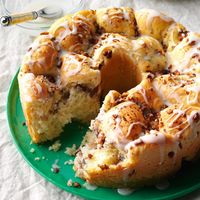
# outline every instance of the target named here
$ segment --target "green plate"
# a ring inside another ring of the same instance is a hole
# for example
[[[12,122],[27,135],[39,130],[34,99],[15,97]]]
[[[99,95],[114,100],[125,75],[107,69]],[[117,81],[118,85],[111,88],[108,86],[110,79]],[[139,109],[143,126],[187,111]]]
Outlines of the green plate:
[[[84,181],[74,176],[75,175],[71,165],[64,165],[64,162],[70,159],[75,159],[69,156],[64,153],[66,147],[72,146],[72,144],[79,145],[87,129],[87,126],[76,122],[66,126],[60,138],[62,142],[61,149],[57,152],[49,151],[48,148],[53,142],[48,142],[42,145],[30,144],[31,140],[27,130],[27,127],[22,125],[25,121],[19,97],[19,91],[17,77],[17,73],[12,82],[9,93],[7,103],[7,111],[8,121],[13,139],[18,149],[21,153],[24,158],[29,164],[37,172],[51,182],[62,189],[85,198],[98,200],[105,199],[105,197],[110,200],[121,200],[125,199],[127,200],[132,199],[130,200],[146,199],[150,200],[161,199],[171,199],[179,197],[200,188],[200,161],[193,164],[184,164],[182,169],[174,178],[170,180],[170,187],[165,190],[159,190],[154,187],[146,187],[138,190],[128,196],[122,196],[117,193],[116,189],[98,188],[94,191],[87,190],[83,187],[80,188],[68,187],[67,184],[68,179],[72,179],[72,181],[76,181],[83,185]],[[55,174],[51,171],[52,165],[58,158],[58,164],[60,167],[60,172]],[[34,153],[29,152],[31,148],[35,149]],[[35,160],[36,157],[42,158],[39,161]]]

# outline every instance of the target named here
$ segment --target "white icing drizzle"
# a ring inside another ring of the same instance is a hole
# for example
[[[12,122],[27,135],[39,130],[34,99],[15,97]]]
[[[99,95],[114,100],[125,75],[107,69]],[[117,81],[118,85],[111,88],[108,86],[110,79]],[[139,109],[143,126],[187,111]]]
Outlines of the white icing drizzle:
[[[182,103],[179,109],[175,109],[174,108],[173,113],[166,121],[166,123],[168,123],[169,128],[173,127],[174,123],[178,121],[177,120],[181,117],[187,112],[188,108],[185,110],[181,110],[181,109],[183,105]],[[170,123],[169,121],[174,117],[174,118]]]
[[[59,43],[60,45],[61,43],[65,37],[71,34],[73,33],[71,32],[76,32],[72,30],[74,29],[70,30],[68,23],[68,21],[66,21],[64,22],[61,24],[60,23],[60,27],[63,27],[65,30],[61,32],[60,33],[57,37],[56,39]],[[75,27],[74,25],[73,28]]]
[[[135,40],[138,41],[138,44],[143,45],[145,44],[144,40],[140,39],[141,40]],[[143,37],[144,37],[144,36],[143,35]]]
[[[95,50],[94,55],[93,57],[94,61],[99,60],[101,54],[105,49],[113,47],[114,48],[122,48],[124,47],[120,45],[123,43],[126,43],[128,47],[129,45],[129,40],[126,38],[121,36],[110,34],[109,34],[107,38],[103,40],[100,40],[100,44],[101,44],[103,45],[99,45],[97,44],[98,49],[97,47]]]
[[[102,17],[103,20],[108,22],[111,23],[111,20],[116,19],[124,19],[128,21],[130,20],[130,16],[128,11],[123,7],[115,11],[115,13],[113,15],[109,16],[108,13],[105,13]]]
[[[20,81],[21,81],[21,84],[19,85],[22,85],[21,90],[22,95],[24,99],[24,101],[29,102],[30,102],[34,99],[32,97],[35,95],[41,94],[43,91],[43,89],[39,82],[38,83],[36,78],[35,80],[35,75],[32,73],[26,73],[22,78]]]
[[[178,86],[173,86],[169,89],[171,89],[171,91],[167,96],[166,98],[175,98],[177,102],[180,102],[180,99],[177,93],[175,93],[176,90],[180,88],[181,84],[176,85]]]
[[[116,190],[118,191],[117,192],[121,195],[126,196],[131,194],[136,190],[132,188],[120,188]]]
[[[127,138],[131,133],[132,130],[135,125],[140,125],[144,127],[145,127],[145,124],[140,122],[135,122],[131,123],[128,129],[128,131],[126,135]]]
[[[186,114],[186,112],[191,108],[184,109],[186,110],[181,110],[181,109],[183,105],[181,103],[181,105],[178,109],[174,109],[173,112],[173,113],[166,121],[167,124],[174,116],[175,118],[169,123],[168,128],[172,130],[175,129],[177,129],[182,126],[182,125],[187,123],[187,120],[181,123],[182,124],[178,124],[175,126],[172,125],[175,124],[176,121],[185,114]],[[175,134],[179,136],[180,136],[180,134],[188,128],[188,124],[185,128],[177,133]]]
[[[38,47],[45,46],[49,46],[53,48],[55,48],[53,46],[48,43],[50,42],[43,42],[42,44],[40,38],[39,38],[35,40],[30,47],[31,49],[30,53],[32,51],[34,51],[38,49]],[[51,39],[53,36],[50,34],[46,34],[48,35],[42,35],[41,38],[44,39]]]
[[[195,104],[199,103],[199,99],[200,87],[199,85],[192,85],[194,86],[189,85],[186,89],[186,91],[190,92],[188,96],[187,94],[187,103],[190,104]],[[195,95],[193,99],[191,99],[192,93],[195,93]]]
[[[87,182],[86,181],[83,185],[83,187],[87,189],[88,190],[94,191],[95,190],[98,188],[96,185],[93,185]]]
[[[170,36],[169,41],[170,39],[170,44],[173,48],[174,47],[178,44],[176,43],[175,43],[173,35],[171,35],[171,30],[172,31],[173,31],[177,24],[175,23],[174,23],[170,25],[167,31],[168,34],[169,32]]]
[[[42,93],[42,88],[40,84],[36,82],[35,81],[35,85],[37,89],[38,94],[39,93]]]
[[[194,117],[196,114],[200,116],[200,110],[196,111],[198,110],[194,110],[189,114],[191,115],[187,116],[187,121],[189,125],[192,130],[192,132],[195,138],[197,136],[197,132],[200,131],[200,120],[199,118],[197,122],[194,122]]]
[[[75,75],[79,73],[81,73],[83,63],[85,62],[87,58],[85,57],[80,61],[78,61],[74,55],[72,55],[68,54],[66,58],[65,60],[64,58],[64,62],[63,64],[64,68],[63,68],[66,73],[67,76],[71,76]],[[73,70],[72,68],[73,65]]]
[[[125,147],[125,151],[126,149],[128,152],[128,157],[131,157],[131,151],[130,151],[132,147],[136,147],[137,145],[138,144],[142,142],[146,144],[157,144],[159,145],[160,153],[160,160],[159,165],[163,165],[162,164],[164,160],[164,146],[166,139],[165,135],[164,134],[154,130],[151,130],[149,134],[144,134],[146,135],[141,136],[137,139],[128,143]]]
[[[189,126],[189,123],[186,127],[185,125],[185,128],[184,128],[178,132],[176,133],[175,138],[178,139],[179,139],[181,135]],[[185,122],[186,124],[186,121]]]
[[[101,106],[98,116],[96,117],[96,121],[97,120],[101,121],[104,116],[105,112],[104,108],[102,107]],[[93,119],[92,121],[94,121]]]
[[[152,9],[141,9],[140,12],[144,12],[144,13],[148,12],[147,19],[146,18],[146,23],[147,29],[151,30],[152,29],[151,25],[152,26],[153,19],[156,17],[158,17],[167,22],[173,21],[173,19],[169,17],[164,14]]]
[[[168,118],[166,122],[169,122],[174,116],[178,114],[179,118],[180,116],[181,115],[185,114],[186,113],[182,110],[181,109],[183,108],[183,104],[181,104],[179,108],[175,109],[172,110],[173,114]],[[172,120],[174,121],[176,120]],[[173,123],[174,123],[175,122],[173,122]]]
[[[167,124],[174,116],[175,118],[169,123],[168,128],[172,130],[177,129],[182,126],[184,125],[184,128],[176,133],[175,137],[178,139],[184,131],[190,127],[195,137],[197,132],[200,128],[200,120],[196,123],[194,123],[194,121],[193,117],[197,114],[199,114],[200,116],[200,111],[196,110],[191,111],[191,113],[189,114],[186,113],[193,107],[190,107],[184,110],[180,110],[182,109],[182,105],[181,104],[180,108],[176,109],[173,110],[173,114],[166,120]],[[180,121],[182,122],[174,126],[173,125],[178,119],[184,115],[184,114],[188,114],[186,116],[186,120],[184,121]]]
[[[165,54],[167,55],[168,63],[173,65],[174,70],[178,70],[178,71],[187,73],[188,72],[192,72],[192,70],[194,70],[195,65],[191,66],[189,65],[193,55],[198,54],[200,53],[200,38],[195,33],[191,32],[190,32],[187,37],[182,40],[174,49],[172,53]],[[173,52],[177,52],[181,50],[182,51],[184,51],[185,55],[181,57],[183,58],[181,59],[176,59],[174,56]],[[191,46],[190,44],[191,42],[195,42],[195,44]]]
[[[156,92],[156,93],[160,98],[165,105],[170,106],[173,104],[166,98],[165,99],[165,95],[161,88],[161,84],[160,87],[157,80],[154,80],[152,84],[153,88]]]
[[[130,147],[134,147],[138,145],[137,144],[142,142],[146,144],[157,144],[161,145],[165,143],[166,139],[165,135],[164,134],[154,130],[150,130],[150,133],[140,137],[137,139],[128,143],[125,147],[125,149],[129,151],[132,148]]]
[[[139,39],[135,40],[131,40],[132,48],[133,51],[129,53],[133,53],[133,57],[135,54],[136,58],[135,58],[137,62],[138,62],[141,56],[141,52],[140,54],[138,50],[142,49],[143,48],[144,48],[145,41],[144,41],[146,37],[144,36]]]
[[[168,85],[164,86],[161,83],[159,86],[158,81],[154,80],[153,82],[153,86],[155,90],[158,95],[167,106],[171,106],[172,105],[170,101],[173,101],[172,97],[173,98],[175,99],[177,103],[181,102],[183,97],[179,95],[176,91],[180,89],[182,87],[182,83],[186,82],[187,83],[186,81],[190,81],[190,80],[194,82],[194,84],[185,85],[183,89],[186,89],[184,90],[190,93],[187,95],[186,96],[186,100],[188,105],[194,104],[198,104],[199,102],[200,84],[199,79],[200,81],[200,78],[197,74],[197,77],[190,79],[189,77],[185,77],[185,78],[182,82],[175,84],[177,83],[173,82],[172,86],[170,82]],[[169,93],[167,92],[165,92],[165,87],[170,87]]]
[[[29,65],[30,69],[31,68],[35,65],[33,64],[38,64],[37,67],[41,68],[45,67],[46,63],[45,60],[46,62],[45,57],[40,57],[42,58],[38,58],[38,59],[34,61],[30,58],[28,62],[24,62]],[[54,57],[51,57],[51,63],[53,58]]]
[[[126,42],[128,45],[129,41],[126,37],[125,37],[115,34],[116,35],[108,34],[110,35],[106,38],[107,39],[102,42],[106,42],[104,43],[115,46],[117,45],[120,46],[121,44],[119,43],[124,42]]]
[[[129,22],[130,18],[128,11],[123,7],[122,7],[124,19],[128,20]]]
[[[26,54],[24,61],[24,65],[25,64],[29,65],[29,67],[34,67],[32,66],[36,63],[38,63],[40,68],[45,67],[46,63],[45,61],[46,61],[45,57],[37,58],[37,60],[33,60],[32,58],[32,54],[36,51],[43,46],[47,46],[53,49],[56,49],[56,47],[49,42],[41,42],[41,41],[39,38],[35,40],[29,48],[30,49]],[[42,38],[45,39],[49,39],[53,37],[53,36],[49,34],[47,35],[42,35]],[[51,57],[51,64],[53,61],[53,57]]]
[[[70,46],[68,50],[71,51],[75,50],[76,48],[80,46],[80,43],[76,43],[76,44]]]
[[[109,21],[109,19],[108,14],[105,13],[102,17],[103,20],[105,21]]]
[[[83,17],[85,16],[79,15],[77,15],[72,18],[72,31],[69,27],[68,21],[66,21],[62,23],[61,23],[59,27],[63,27],[65,30],[61,32],[60,33],[57,37],[56,39],[59,43],[60,45],[64,39],[65,38],[70,35],[74,35],[79,34],[80,37],[82,37],[82,33],[80,32],[78,32],[77,27],[77,23],[82,24],[84,24],[84,26],[81,26],[87,31],[89,29],[89,25],[85,22],[88,22],[89,24],[90,19]],[[75,17],[77,17],[80,19],[75,19]],[[71,49],[73,48],[71,47],[70,47]]]
[[[120,122],[121,124],[121,118],[118,116],[115,121],[116,123],[115,130],[117,134],[121,135],[122,133],[121,127]]]
[[[136,91],[140,92],[140,93],[143,97],[144,100],[146,104],[150,104],[149,103],[147,99],[146,91],[142,86],[140,83],[139,85],[138,85],[135,87]]]
[[[155,185],[155,187],[159,190],[167,190],[165,189],[169,188],[170,184],[168,180],[164,180],[160,182]]]
[[[37,58],[37,60],[33,60],[32,58],[32,54],[37,50],[43,46],[47,46],[57,51],[57,47],[53,44],[49,42],[45,41],[47,42],[41,42],[40,38],[39,38],[35,40],[29,48],[30,50],[27,52],[24,60],[24,64],[26,64],[31,68],[32,68],[34,64],[38,64],[38,68],[39,67],[41,68],[46,67],[46,61],[45,57]],[[42,39],[51,39],[53,36],[50,34],[46,35],[41,35]],[[53,57],[51,57],[51,64],[53,61]]]
[[[146,134],[146,135],[140,137],[140,138],[144,143],[149,144],[163,144],[165,143],[165,139],[166,139],[164,134],[156,131],[154,130],[150,130],[150,134]]]
[[[67,54],[68,56],[68,52],[63,49],[64,50],[61,50],[59,54],[60,58],[65,56]],[[59,59],[59,61],[60,61],[60,60]]]
[[[120,9],[119,9],[116,11],[115,12],[112,16],[110,16],[106,13],[103,15],[108,17],[104,17],[104,20],[108,21],[110,24],[111,20],[116,19],[122,19],[125,17],[120,14],[122,14],[122,10]],[[123,14],[124,16],[124,13]]]
[[[113,16],[112,17],[111,15],[110,20],[115,19],[123,19],[123,16],[119,16],[115,15]]]
[[[108,112],[106,117],[108,121],[109,126],[112,127],[113,125],[114,122],[115,124],[114,129],[115,130],[111,129],[107,132],[106,142],[107,140],[109,144],[110,143],[114,142],[118,145],[124,147],[122,146],[130,141],[124,137],[123,134],[121,124],[121,119],[119,115],[119,111],[125,107],[129,106],[135,103],[128,101],[126,102],[120,104],[116,107]],[[113,116],[115,115],[117,116],[113,121]],[[113,130],[116,133],[114,134],[113,135]]]

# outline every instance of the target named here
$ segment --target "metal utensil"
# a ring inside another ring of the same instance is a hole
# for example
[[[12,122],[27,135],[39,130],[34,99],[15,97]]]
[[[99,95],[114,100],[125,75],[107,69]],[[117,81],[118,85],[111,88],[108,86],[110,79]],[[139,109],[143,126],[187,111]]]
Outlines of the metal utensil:
[[[15,14],[11,15],[2,16],[0,19],[0,24],[3,26],[7,26],[24,22],[37,19],[39,17],[41,17],[47,19],[55,19],[61,16],[62,16],[63,11],[60,7],[54,6],[47,6],[49,7],[45,7],[37,11],[35,11],[24,13]]]

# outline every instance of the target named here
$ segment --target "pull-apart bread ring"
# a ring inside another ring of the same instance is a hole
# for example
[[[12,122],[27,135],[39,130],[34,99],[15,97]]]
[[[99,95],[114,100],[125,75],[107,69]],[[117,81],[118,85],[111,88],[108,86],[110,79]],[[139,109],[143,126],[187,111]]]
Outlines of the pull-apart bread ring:
[[[106,187],[128,187],[152,184],[173,174],[180,169],[183,160],[191,160],[196,157],[200,147],[200,57],[200,35],[189,31],[183,26],[164,14],[154,10],[146,9],[135,11],[131,8],[105,8],[97,10],[85,10],[64,17],[56,21],[47,32],[42,33],[35,40],[24,57],[18,77],[21,101],[29,132],[33,142],[40,143],[58,137],[66,124],[71,123],[74,119],[91,125],[76,155],[74,167],[76,175],[93,184]],[[104,103],[100,108],[102,98]]]

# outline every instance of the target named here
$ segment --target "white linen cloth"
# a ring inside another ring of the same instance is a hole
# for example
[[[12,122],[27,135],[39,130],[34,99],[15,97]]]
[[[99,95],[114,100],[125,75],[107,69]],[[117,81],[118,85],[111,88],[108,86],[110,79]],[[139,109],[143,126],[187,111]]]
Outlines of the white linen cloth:
[[[42,200],[46,199],[51,200],[78,200],[82,198],[77,197],[58,188],[36,173],[24,160],[14,145],[10,135],[6,117],[6,101],[9,85],[18,68],[20,65],[22,57],[30,44],[33,38],[28,35],[24,30],[16,26],[6,28],[0,27],[0,200]],[[133,0],[84,0],[84,7],[93,9],[101,7],[112,6],[132,6],[135,4],[136,9],[141,8],[151,8],[163,11],[184,25],[190,30],[200,32],[200,1],[196,0],[135,0],[133,3]],[[199,190],[181,199],[200,199],[200,190]],[[1,4],[0,10],[0,14],[3,15],[3,9]],[[8,1],[15,6],[17,1]],[[22,0],[18,2],[24,2]],[[57,0],[58,4],[59,0]]]

